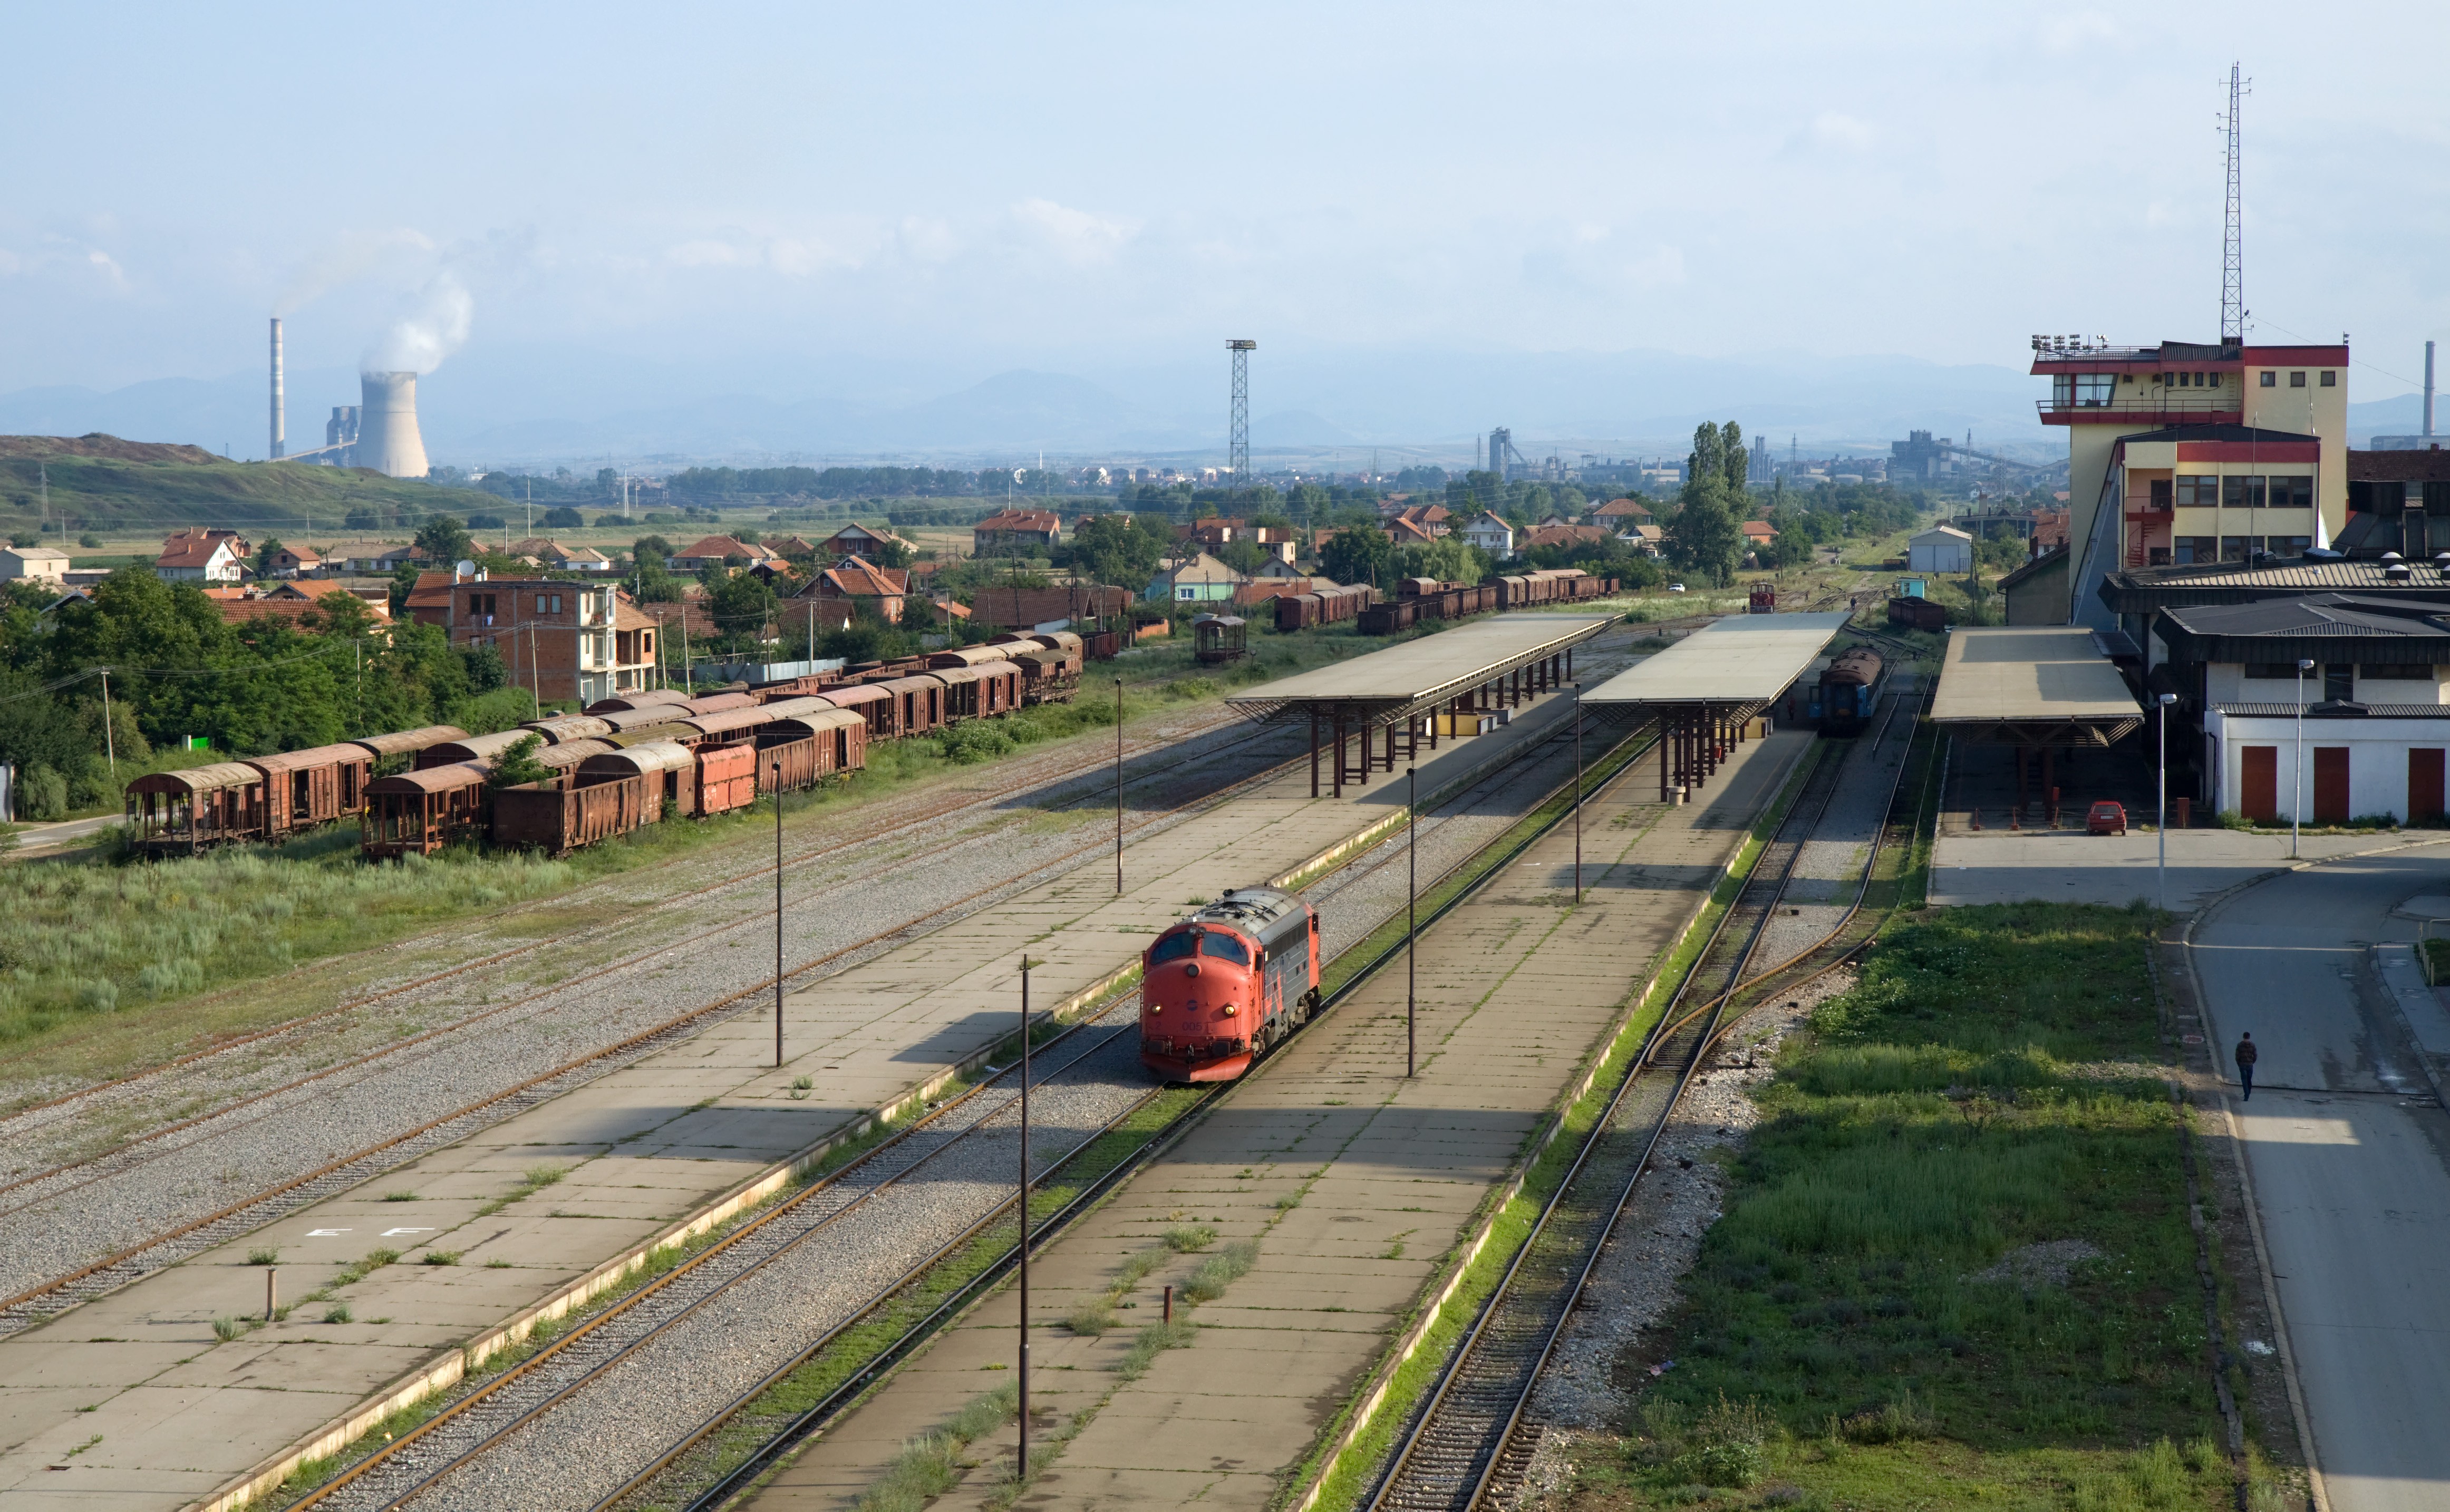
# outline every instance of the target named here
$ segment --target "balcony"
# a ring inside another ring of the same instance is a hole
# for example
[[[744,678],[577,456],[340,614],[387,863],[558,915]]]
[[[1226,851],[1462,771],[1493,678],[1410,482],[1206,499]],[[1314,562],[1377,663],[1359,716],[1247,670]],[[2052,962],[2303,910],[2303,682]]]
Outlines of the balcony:
[[[2243,397],[2227,390],[2197,396],[2181,392],[2130,399],[2123,395],[2105,399],[2054,397],[2035,401],[2038,417],[2044,424],[2128,424],[2155,429],[2168,426],[2243,423]]]

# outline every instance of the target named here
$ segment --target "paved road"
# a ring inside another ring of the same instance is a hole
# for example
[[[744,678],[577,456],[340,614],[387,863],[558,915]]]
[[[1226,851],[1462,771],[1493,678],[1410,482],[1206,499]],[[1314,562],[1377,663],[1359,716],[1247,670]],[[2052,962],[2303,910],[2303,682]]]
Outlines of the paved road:
[[[2198,928],[2196,960],[2222,1064],[2240,1032],[2251,1029],[2263,1050],[2254,1099],[2229,1103],[2244,1144],[2330,1504],[2337,1512],[2450,1512],[2450,1437],[2440,1430],[2450,1403],[2450,1118],[2435,1101],[2402,1021],[2374,970],[2371,944],[2415,938],[2416,921],[2393,914],[2409,898],[2450,890],[2450,845],[2324,865],[2252,886],[2213,910]]]
[[[20,825],[17,831],[20,852],[81,843],[91,840],[102,830],[124,822],[124,815],[107,814],[85,819],[49,824]]]

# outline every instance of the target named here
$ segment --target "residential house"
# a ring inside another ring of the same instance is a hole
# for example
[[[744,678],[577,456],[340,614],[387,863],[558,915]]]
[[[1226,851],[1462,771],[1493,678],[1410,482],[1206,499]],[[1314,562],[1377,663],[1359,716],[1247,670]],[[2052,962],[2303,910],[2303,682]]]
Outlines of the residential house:
[[[531,536],[509,546],[506,555],[532,559],[541,567],[559,573],[592,573],[611,572],[613,564],[609,556],[591,548],[581,547],[566,548],[551,538]]]
[[[265,567],[267,575],[282,578],[293,578],[314,572],[322,567],[322,556],[310,548],[282,546],[269,552]]]
[[[1969,533],[1947,526],[1936,526],[1910,536],[1908,544],[1908,571],[1917,572],[1945,573],[1972,572],[1973,564],[1973,539]]]
[[[1641,552],[1655,557],[1662,554],[1666,537],[1665,528],[1654,523],[1643,523],[1631,527],[1630,533],[1621,533],[1621,538],[1629,538]]]
[[[166,581],[206,584],[239,584],[247,574],[243,551],[245,544],[231,533],[183,532],[167,539],[155,564],[155,572]]]
[[[667,559],[668,570],[681,572],[694,572],[708,566],[722,566],[736,559],[749,566],[775,559],[778,554],[760,545],[741,542],[731,536],[707,536]]]
[[[1134,600],[1128,590],[1113,586],[1069,582],[1042,589],[982,588],[973,594],[972,613],[981,626],[1013,630],[1060,627],[1075,622],[1103,619],[1122,615]]]
[[[70,565],[70,554],[53,548],[33,546],[0,549],[0,581],[33,581],[56,586],[64,583]]]
[[[1514,529],[1508,522],[1489,511],[1483,511],[1463,525],[1459,533],[1466,543],[1478,549],[1492,558],[1501,560],[1512,556],[1514,549]]]
[[[865,608],[889,624],[901,623],[907,591],[907,574],[898,570],[877,568],[856,554],[845,557],[832,568],[820,572],[796,596],[818,604],[819,622],[825,629],[847,627],[858,608]]]
[[[1311,575],[1301,572],[1288,559],[1272,556],[1249,576],[1253,582],[1278,582],[1308,581]],[[1297,592],[1310,591],[1306,588],[1293,591]]]
[[[781,538],[768,537],[762,543],[770,550],[787,558],[807,558],[817,555],[822,548],[794,533]]]
[[[783,555],[822,555],[831,560],[856,556],[872,561],[880,559],[889,547],[907,551],[913,550],[911,543],[888,531],[874,530],[853,523],[846,526],[821,544],[799,552],[791,551],[788,541],[780,549]]]
[[[1632,497],[1620,497],[1607,501],[1589,512],[1589,518],[1595,523],[1613,526],[1621,531],[1628,525],[1653,519],[1653,512]]]
[[[407,543],[360,539],[325,547],[320,552],[321,561],[313,575],[325,576],[388,575],[415,556],[414,547]]]
[[[239,532],[224,528],[189,527],[179,530],[164,539],[164,551],[167,552],[184,542],[224,540],[229,542],[233,554],[243,561],[251,560],[255,552],[252,544]]]
[[[1538,526],[1524,533],[1517,541],[1517,550],[1526,552],[1536,548],[1548,547],[1566,547],[1600,544],[1612,538],[1610,529],[1604,525],[1584,525],[1554,523]]]
[[[1433,544],[1442,532],[1435,533],[1427,526],[1404,514],[1388,518],[1386,533],[1398,548]]]
[[[2068,598],[2067,576],[2071,560],[2063,536],[2060,543],[2039,552],[1993,585],[2006,605],[2006,623],[2010,626],[2043,626],[2064,624]]]
[[[1778,533],[1774,527],[1762,520],[1747,520],[1740,523],[1739,529],[1744,539],[1747,550],[1766,552],[1774,543]]]
[[[1061,543],[1061,521],[1059,513],[1048,510],[1013,509],[997,513],[979,522],[974,528],[974,550],[981,553],[1016,546],[1051,548]]]
[[[419,572],[401,608],[406,616],[413,623],[451,629],[455,588],[461,579],[454,570],[427,571]]]
[[[1402,520],[1415,527],[1420,534],[1429,539],[1439,538],[1449,533],[1454,517],[1442,504],[1406,505],[1390,510],[1382,502],[1381,516],[1389,521],[1391,534],[1393,521]]]
[[[311,593],[286,582],[263,592],[207,591],[226,624],[273,620],[302,628],[310,617],[320,622],[332,611],[321,602],[326,599],[351,600],[358,597],[338,586],[325,586],[321,594]],[[359,598],[379,621],[389,622],[388,604],[374,604]]]
[[[591,702],[647,688],[652,676],[656,632],[651,620],[620,614],[621,591],[611,585],[568,578],[487,579],[481,575],[448,585],[448,630],[455,648],[493,645],[500,651],[514,683],[533,689],[540,703]]]
[[[1151,602],[1192,603],[1231,602],[1235,590],[1243,580],[1239,573],[1202,551],[1183,559],[1164,563],[1142,595]]]

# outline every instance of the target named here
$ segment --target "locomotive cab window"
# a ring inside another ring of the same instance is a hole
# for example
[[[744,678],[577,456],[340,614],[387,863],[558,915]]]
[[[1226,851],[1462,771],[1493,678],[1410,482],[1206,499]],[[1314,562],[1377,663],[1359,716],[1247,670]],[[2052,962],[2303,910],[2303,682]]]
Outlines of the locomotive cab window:
[[[1202,956],[1229,960],[1246,966],[1251,963],[1248,950],[1239,939],[1232,935],[1219,932],[1203,934],[1200,938],[1199,952]]]
[[[1151,963],[1161,963],[1190,956],[1196,948],[1197,937],[1188,932],[1163,938],[1153,947],[1150,957]]]

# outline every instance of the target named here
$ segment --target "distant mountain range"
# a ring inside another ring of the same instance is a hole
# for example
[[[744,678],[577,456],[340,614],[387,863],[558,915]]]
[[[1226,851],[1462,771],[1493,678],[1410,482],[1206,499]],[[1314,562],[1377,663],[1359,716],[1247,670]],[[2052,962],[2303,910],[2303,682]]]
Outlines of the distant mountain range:
[[[711,385],[703,376],[586,353],[465,352],[420,383],[420,420],[431,456],[462,466],[803,462],[929,459],[943,465],[1034,462],[1035,458],[1221,458],[1226,422],[1223,363],[1188,362],[1080,374],[1013,368],[978,380],[902,362],[891,384],[859,385],[886,367],[851,358],[739,364]],[[1379,449],[1388,467],[1418,455],[1466,461],[1478,436],[1506,424],[1523,455],[1681,456],[1701,420],[1736,420],[1783,454],[1791,444],[1811,455],[1878,450],[1920,428],[1995,451],[2049,456],[2064,443],[2035,420],[2037,383],[2019,367],[1937,364],[1894,356],[1839,359],[1793,355],[1705,359],[1666,353],[1308,353],[1270,346],[1254,357],[1252,389],[1264,402],[1251,428],[1258,464]],[[251,370],[217,378],[161,378],[107,392],[55,386],[0,395],[0,434],[75,436],[98,431],[135,440],[191,443],[245,459],[265,453],[264,377]],[[359,398],[353,371],[308,368],[288,374],[290,449],[320,445],[329,406]],[[2351,405],[2353,436],[2417,429],[2418,399],[2407,396]]]

